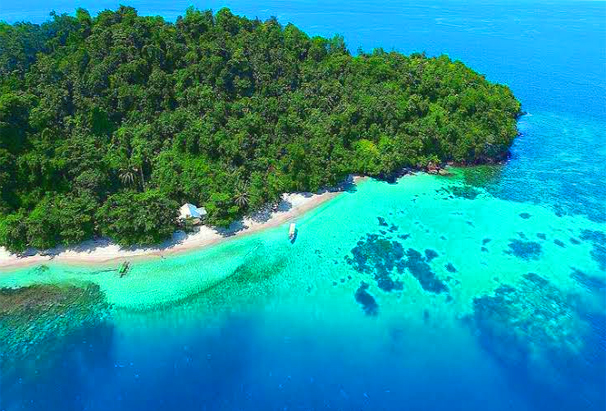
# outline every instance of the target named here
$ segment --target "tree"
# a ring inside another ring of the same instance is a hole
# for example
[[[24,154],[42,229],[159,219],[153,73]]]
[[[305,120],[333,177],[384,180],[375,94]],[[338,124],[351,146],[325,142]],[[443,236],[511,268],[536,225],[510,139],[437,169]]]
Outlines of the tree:
[[[446,56],[432,57],[418,53],[408,56],[379,49],[352,57],[342,36],[311,38],[291,23],[283,27],[276,18],[250,20],[223,9],[216,14],[191,8],[173,24],[157,17],[139,16],[133,7],[121,7],[93,16],[79,8],[74,16],[53,14],[51,20],[40,25],[26,23],[0,24],[0,224],[4,228],[0,243],[16,250],[28,246],[46,248],[60,243],[72,244],[104,233],[122,245],[148,244],[168,238],[175,227],[176,203],[191,202],[207,207],[209,224],[225,226],[267,203],[278,201],[283,191],[313,191],[339,182],[352,172],[384,177],[403,167],[424,167],[430,162],[484,163],[504,159],[515,137],[520,105],[508,87],[488,82],[483,76]]]
[[[25,221],[25,214],[21,212],[5,216],[0,220],[0,243],[10,251],[13,252],[20,253],[26,250],[28,244],[27,237],[27,227]]]
[[[147,245],[156,244],[168,238],[177,227],[178,204],[174,201],[167,199],[157,190],[149,190],[142,193],[136,193],[131,191],[115,194],[109,197],[105,203],[98,211],[96,216],[99,222],[101,233],[117,240],[118,244],[125,246],[136,244],[141,245]]]
[[[249,202],[249,196],[246,185],[242,182],[238,182],[237,186],[236,184],[236,189],[234,197],[234,202],[241,208],[243,208],[247,206]]]

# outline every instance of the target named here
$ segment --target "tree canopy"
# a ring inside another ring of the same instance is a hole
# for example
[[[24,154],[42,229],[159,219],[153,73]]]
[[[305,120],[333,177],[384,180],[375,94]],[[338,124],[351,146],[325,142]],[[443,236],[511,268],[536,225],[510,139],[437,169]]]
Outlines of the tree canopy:
[[[209,223],[224,226],[243,215],[279,198],[282,192],[317,189],[337,183],[352,172],[381,177],[404,167],[422,167],[431,162],[483,163],[504,158],[515,136],[520,104],[507,86],[491,83],[459,61],[417,54],[408,56],[380,49],[352,56],[341,37],[311,37],[291,24],[283,26],[274,17],[264,21],[236,16],[226,8],[214,13],[190,8],[172,24],[159,17],[139,16],[134,8],[124,7],[92,16],[81,8],[73,16],[52,14],[52,20],[39,25],[27,23],[0,24],[0,244],[15,252],[29,247],[48,248],[60,243],[72,244],[97,235],[108,235],[122,245],[156,243],[177,228],[177,205],[187,201],[207,207]]]

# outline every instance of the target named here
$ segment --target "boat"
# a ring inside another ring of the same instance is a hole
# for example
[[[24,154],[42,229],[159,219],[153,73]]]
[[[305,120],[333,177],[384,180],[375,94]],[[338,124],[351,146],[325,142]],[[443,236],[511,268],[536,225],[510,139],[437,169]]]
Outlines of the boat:
[[[126,262],[123,262],[118,271],[120,278],[124,277],[127,273],[130,267],[130,263],[128,261],[124,261]]]
[[[289,231],[289,240],[292,242],[294,242],[296,238],[297,232],[296,225],[294,222],[290,224]]]

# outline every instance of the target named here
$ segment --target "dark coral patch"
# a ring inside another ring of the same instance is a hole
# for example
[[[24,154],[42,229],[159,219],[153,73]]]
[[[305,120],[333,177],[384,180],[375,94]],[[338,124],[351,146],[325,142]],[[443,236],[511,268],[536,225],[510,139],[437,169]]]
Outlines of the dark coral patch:
[[[481,247],[481,251],[484,252],[488,252],[488,249],[485,247]]]
[[[473,304],[473,314],[469,319],[475,334],[487,351],[500,361],[523,386],[531,385],[533,391],[542,390],[563,405],[560,409],[585,409],[578,404],[586,404],[589,392],[598,403],[602,394],[605,365],[603,346],[605,325],[603,314],[593,314],[585,311],[575,298],[562,292],[545,279],[536,274],[526,274],[515,287],[505,285],[497,288],[493,294],[475,298]],[[573,399],[574,392],[567,390],[562,391],[561,387],[576,386],[582,380],[582,392]]]
[[[399,238],[405,240],[409,238],[410,236],[410,234],[401,234],[397,236]]]
[[[357,271],[370,274],[376,271],[380,274],[385,274],[392,270],[395,266],[395,262],[401,259],[404,255],[404,250],[401,244],[396,241],[391,241],[374,234],[368,234],[365,240],[361,240],[357,244],[351,251],[354,258],[346,257],[348,263],[350,263]]]
[[[380,289],[387,292],[403,290],[403,284],[401,281],[397,280],[394,281],[392,278],[388,277],[381,277],[377,279],[377,284]]]
[[[439,254],[434,250],[430,249],[427,249],[424,251],[427,262],[431,262],[434,258],[438,257]]]
[[[445,267],[448,272],[452,273],[457,272],[457,270],[452,263],[449,262]]]
[[[581,243],[580,241],[572,237],[571,236],[570,241],[571,243],[575,245],[577,245]]]
[[[379,216],[378,218],[377,216],[378,221],[380,226],[387,227],[388,225],[388,223],[386,222],[385,218]]]
[[[373,276],[379,288],[387,292],[403,289],[403,283],[395,276],[404,274],[407,269],[419,282],[424,289],[431,292],[439,293],[447,290],[446,285],[439,280],[428,264],[429,260],[416,250],[412,249],[404,250],[400,243],[375,234],[367,234],[366,239],[358,242],[356,246],[351,251],[353,257],[347,256],[346,260],[356,271]],[[431,250],[429,250],[429,257],[433,258]]]
[[[364,311],[366,315],[372,316],[376,316],[378,313],[378,305],[375,299],[372,295],[368,293],[369,284],[362,282],[360,286],[355,293],[355,298],[358,303],[361,304]]]
[[[351,265],[356,271],[363,273],[372,275],[377,282],[378,286],[385,291],[391,291],[403,288],[402,283],[391,278],[392,272],[396,266],[396,263],[402,259],[404,255],[404,250],[402,246],[399,242],[390,240],[382,237],[376,234],[368,234],[364,241],[359,241],[356,246],[351,251],[353,258],[348,256],[346,258],[347,263]]]
[[[524,241],[517,239],[511,239],[509,245],[509,250],[506,250],[505,253],[512,255],[525,260],[529,260],[533,259],[538,260],[542,252],[540,243],[529,241]]]
[[[555,239],[554,240],[554,244],[555,244],[563,248],[565,247],[565,245],[561,240]]]
[[[538,238],[542,240],[546,240],[546,234],[542,233],[538,233],[536,234]]]
[[[578,325],[569,320],[578,320],[563,294],[546,280],[537,274],[531,273],[525,275],[516,288],[507,285],[499,286],[493,295],[475,298],[473,304],[473,320],[479,332],[482,342],[486,343],[487,348],[501,359],[519,365],[524,365],[530,358],[533,343],[544,351],[558,346],[565,340],[566,331],[573,331],[563,328]]]
[[[392,232],[396,232],[398,230],[398,226],[397,226],[392,223],[389,228],[388,231],[394,233]]]
[[[581,239],[592,242],[593,246],[591,253],[592,258],[597,262],[601,270],[606,271],[606,234],[600,231],[588,230],[586,229],[581,232]]]
[[[24,364],[39,353],[43,355],[61,347],[65,336],[71,335],[84,327],[101,327],[111,308],[98,285],[88,284],[81,287],[69,285],[34,285],[21,288],[0,288],[0,375],[5,375],[6,371],[18,363]],[[41,364],[39,356],[37,364]],[[46,270],[38,268],[35,270]]]
[[[398,268],[407,268],[410,272],[419,282],[424,290],[436,293],[446,292],[448,290],[445,284],[437,278],[435,274],[431,270],[431,268],[419,252],[410,248],[406,252],[407,260]]]
[[[594,243],[593,249],[591,253],[592,258],[595,260],[602,271],[606,271],[606,246],[602,245],[595,245]]]
[[[468,185],[460,186],[453,186],[448,186],[448,189],[455,197],[473,200],[479,195],[482,193],[472,186]]]
[[[573,268],[570,276],[576,281],[583,286],[591,291],[596,291],[603,292],[606,288],[606,281],[603,279],[588,275],[580,270]]]
[[[482,241],[482,245],[485,245],[492,241],[492,239],[488,238],[484,238]]]
[[[587,241],[592,241],[590,242],[597,243],[606,244],[606,233],[600,231],[585,229],[581,231],[580,239]]]
[[[529,219],[531,216],[531,214],[524,212],[525,213],[520,213],[519,216],[523,219]]]

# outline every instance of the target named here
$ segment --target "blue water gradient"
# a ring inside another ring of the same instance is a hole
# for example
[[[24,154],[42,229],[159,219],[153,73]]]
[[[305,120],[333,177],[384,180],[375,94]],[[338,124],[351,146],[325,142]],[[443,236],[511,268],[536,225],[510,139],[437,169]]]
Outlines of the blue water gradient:
[[[600,237],[574,245],[587,227],[605,227],[606,210],[606,2],[573,1],[381,1],[227,1],[98,1],[30,0],[24,3],[0,1],[0,19],[8,21],[45,21],[50,9],[70,13],[79,5],[94,12],[128,2],[143,14],[159,14],[172,21],[191,3],[203,9],[229,6],[235,13],[266,18],[275,14],[282,23],[293,22],[311,34],[328,35],[343,34],[350,49],[381,47],[406,52],[446,53],[485,74],[489,80],[508,83],[528,113],[519,121],[520,136],[514,144],[511,160],[504,167],[484,167],[462,172],[464,180],[490,198],[488,209],[461,202],[461,213],[444,208],[444,214],[416,211],[415,204],[423,203],[423,186],[365,186],[303,222],[300,238],[291,250],[278,245],[283,232],[262,234],[237,244],[250,252],[227,247],[182,261],[194,274],[229,266],[248,267],[210,290],[186,295],[157,309],[129,310],[129,299],[144,299],[155,290],[141,286],[139,294],[125,294],[111,320],[93,328],[84,327],[53,346],[53,353],[43,353],[34,370],[23,366],[16,380],[0,375],[0,410],[393,410],[604,410],[605,399],[604,354],[606,347],[603,312],[575,311],[588,327],[587,349],[572,361],[543,364],[532,353],[514,358],[496,348],[499,338],[487,339],[473,321],[458,305],[481,287],[493,290],[505,279],[518,279],[535,270],[560,287],[579,287],[567,275],[573,266],[604,279],[596,258]],[[414,234],[405,247],[426,248],[424,241],[442,241],[428,230],[450,225],[447,260],[442,247],[432,267],[454,261],[462,288],[439,272],[455,299],[423,292],[406,283],[404,294],[381,292],[373,281],[369,290],[378,305],[378,316],[366,315],[353,297],[360,278],[348,279],[344,257],[355,246],[364,225],[370,234],[381,235],[372,211],[360,211],[360,219],[342,225],[341,244],[328,244],[331,233],[322,232],[323,219],[340,217],[337,207],[365,203],[352,197],[361,195],[368,207],[400,226],[397,235]],[[138,268],[146,275],[173,275],[160,264],[134,267],[134,283]],[[586,282],[591,297],[604,307],[604,283]],[[185,275],[164,286],[171,289],[190,280]],[[406,216],[388,216],[388,209],[406,208]],[[491,234],[485,244],[480,233],[471,231],[474,225]],[[80,274],[57,268],[71,282]],[[467,275],[465,264],[485,267]],[[418,198],[402,194],[401,190],[418,190]],[[513,227],[528,223],[519,238]],[[535,244],[541,244],[536,261],[531,253]],[[499,251],[509,243],[514,256]],[[578,301],[564,301],[563,307],[577,307]],[[554,291],[554,302],[566,299]],[[540,350],[553,350],[534,340]],[[269,250],[256,252],[257,242]],[[381,205],[371,202],[380,195]]]

